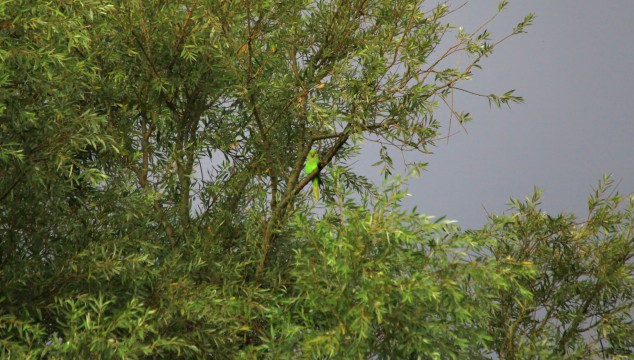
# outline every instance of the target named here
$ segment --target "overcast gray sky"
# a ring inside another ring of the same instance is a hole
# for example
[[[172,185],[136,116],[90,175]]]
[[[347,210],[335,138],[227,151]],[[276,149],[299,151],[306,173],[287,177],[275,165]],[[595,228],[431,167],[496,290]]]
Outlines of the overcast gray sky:
[[[463,228],[480,227],[485,223],[486,210],[498,213],[506,210],[509,197],[523,197],[531,194],[535,185],[543,189],[543,209],[549,212],[571,211],[585,217],[587,196],[604,173],[612,173],[622,194],[634,191],[634,166],[632,141],[634,132],[634,0],[530,0],[514,0],[489,28],[495,37],[505,34],[530,11],[538,16],[526,34],[510,39],[482,64],[484,68],[473,75],[474,80],[464,84],[465,88],[491,93],[514,89],[527,102],[514,105],[509,109],[491,109],[485,100],[471,97],[462,100],[457,109],[473,113],[474,121],[467,126],[468,135],[463,132],[440,144],[427,159],[430,164],[426,173],[410,182],[411,197],[406,205],[417,205],[421,212],[456,219]],[[470,31],[495,12],[498,2],[493,0],[472,0],[454,16],[452,21]]]

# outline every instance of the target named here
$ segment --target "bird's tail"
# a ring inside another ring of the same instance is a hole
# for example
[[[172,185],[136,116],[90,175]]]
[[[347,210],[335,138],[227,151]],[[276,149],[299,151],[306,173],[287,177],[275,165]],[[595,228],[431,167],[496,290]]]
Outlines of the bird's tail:
[[[313,180],[312,185],[315,198],[316,202],[317,201],[319,200],[319,180],[320,179],[316,178],[314,179]]]

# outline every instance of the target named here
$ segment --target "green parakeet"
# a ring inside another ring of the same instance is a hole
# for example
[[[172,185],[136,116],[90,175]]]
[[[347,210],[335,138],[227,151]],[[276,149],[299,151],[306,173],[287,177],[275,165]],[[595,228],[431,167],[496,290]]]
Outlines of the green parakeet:
[[[311,174],[314,170],[318,168],[319,158],[316,150],[312,149],[309,153],[306,160],[305,169],[306,174]],[[319,198],[319,186],[321,181],[318,173],[317,176],[313,179],[312,184],[314,195],[317,202]]]

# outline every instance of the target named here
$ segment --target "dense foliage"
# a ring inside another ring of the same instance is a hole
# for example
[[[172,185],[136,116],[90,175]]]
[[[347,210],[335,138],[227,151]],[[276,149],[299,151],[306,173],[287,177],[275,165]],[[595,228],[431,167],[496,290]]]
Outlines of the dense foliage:
[[[405,189],[398,177],[378,188],[347,166],[368,139],[382,143],[380,163],[388,179],[393,168],[388,149],[426,152],[442,134],[433,110],[447,104],[456,122],[466,123],[470,115],[453,109],[452,94],[468,91],[461,86],[503,39],[523,32],[533,15],[496,41],[484,26],[472,34],[446,23],[452,7],[418,0],[205,0],[201,1],[137,0],[0,0],[0,355],[4,358],[424,358],[615,358],[632,356],[633,200],[611,193],[607,177],[589,200],[589,218],[581,220],[572,214],[549,215],[539,210],[539,196],[515,202],[509,214],[493,216],[483,229],[463,231],[450,222],[400,208]],[[307,185],[320,171],[325,180],[322,210],[317,211]],[[320,152],[319,170],[305,176],[302,165],[311,147]],[[522,101],[511,92],[483,96],[496,105]],[[468,60],[462,68],[447,67],[457,55]],[[424,164],[409,164],[414,173]]]

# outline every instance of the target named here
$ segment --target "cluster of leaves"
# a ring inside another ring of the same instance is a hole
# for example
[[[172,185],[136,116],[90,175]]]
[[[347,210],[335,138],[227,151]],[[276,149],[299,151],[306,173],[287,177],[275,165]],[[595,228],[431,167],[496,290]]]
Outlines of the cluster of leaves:
[[[497,239],[497,246],[488,249],[496,259],[507,259],[520,263],[530,263],[538,275],[502,292],[493,328],[497,334],[494,348],[504,358],[512,358],[515,353],[523,353],[542,358],[557,357],[563,354],[573,358],[622,358],[634,356],[634,344],[632,315],[634,279],[634,221],[634,197],[627,198],[614,192],[612,179],[605,176],[588,201],[588,218],[581,221],[572,214],[549,215],[538,208],[540,199],[538,191],[524,202],[512,200],[516,213],[509,216],[495,216],[483,233]]]
[[[579,224],[573,216],[546,217],[533,202],[517,203],[513,215],[494,218],[484,230],[463,232],[448,222],[401,210],[402,182],[394,182],[380,191],[344,163],[357,157],[361,140],[368,138],[405,150],[426,151],[441,134],[433,110],[472,75],[471,71],[499,44],[485,28],[470,34],[459,29],[455,44],[439,51],[454,27],[442,21],[450,12],[448,5],[430,6],[422,0],[257,1],[251,0],[166,1],[80,0],[46,2],[31,0],[0,0],[0,358],[293,358],[481,358],[493,353],[506,359],[534,356],[628,356],[631,350],[632,210],[619,208],[620,196],[594,195],[588,220]],[[317,217],[304,189],[317,173],[302,177],[303,162],[310,148],[320,149],[320,170],[326,178],[325,213]],[[522,100],[511,93],[484,96],[497,106]],[[444,68],[447,59],[462,53],[471,57],[464,68]],[[533,18],[529,15],[509,35],[520,34]],[[387,151],[381,151],[386,173],[393,167]],[[455,114],[464,122],[468,114]]]

